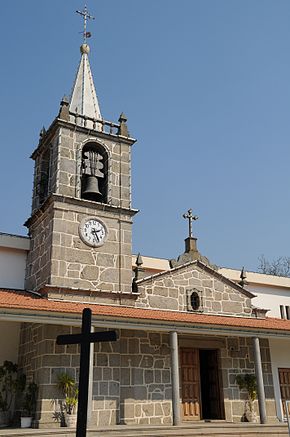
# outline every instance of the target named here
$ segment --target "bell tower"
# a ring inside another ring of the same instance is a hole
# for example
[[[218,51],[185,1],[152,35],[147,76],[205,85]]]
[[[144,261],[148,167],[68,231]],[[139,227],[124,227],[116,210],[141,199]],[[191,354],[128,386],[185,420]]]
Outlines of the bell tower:
[[[47,130],[43,128],[40,133],[39,144],[31,156],[35,163],[32,208],[31,216],[26,222],[31,238],[31,249],[28,257],[26,273],[26,288],[48,295],[65,299],[72,295],[74,299],[95,299],[97,295],[100,301],[125,293],[131,293],[132,287],[131,254],[132,218],[137,211],[131,208],[131,148],[135,141],[128,133],[125,114],[121,113],[118,123],[107,121],[102,118],[89,62],[89,47],[85,40],[81,47],[81,59],[70,99],[63,97],[58,115]],[[87,34],[85,26],[85,39]]]

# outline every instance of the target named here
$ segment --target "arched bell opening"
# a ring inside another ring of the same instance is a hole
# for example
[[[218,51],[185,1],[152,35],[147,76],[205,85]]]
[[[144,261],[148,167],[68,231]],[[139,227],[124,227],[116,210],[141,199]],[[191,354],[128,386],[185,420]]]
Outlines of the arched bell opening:
[[[50,161],[50,151],[48,148],[43,154],[41,158],[40,167],[39,183],[38,190],[39,200],[39,204],[42,204],[47,197],[48,196],[49,186]]]
[[[85,145],[82,150],[81,185],[81,197],[85,199],[105,203],[107,202],[108,169],[108,156],[104,147],[97,143],[90,142]]]

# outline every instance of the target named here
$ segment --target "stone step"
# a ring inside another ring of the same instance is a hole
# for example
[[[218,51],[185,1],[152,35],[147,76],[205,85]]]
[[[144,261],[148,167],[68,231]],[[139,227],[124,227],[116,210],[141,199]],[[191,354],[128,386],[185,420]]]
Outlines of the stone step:
[[[108,430],[100,430],[95,434],[93,430],[89,435],[91,437],[137,437],[141,436],[154,437],[168,437],[172,436],[179,437],[234,437],[262,437],[266,436],[271,437],[289,437],[288,428],[286,425],[262,426],[250,426],[242,424],[244,425],[221,425],[217,426],[207,425],[191,425],[179,427],[163,427],[155,428],[149,427],[140,429],[114,430],[108,432]]]
[[[286,424],[269,424],[265,425],[251,424],[234,424],[222,423],[216,424],[200,423],[198,424],[185,424],[177,427],[167,426],[130,426],[122,425],[111,427],[95,429],[91,428],[87,430],[87,437],[138,437],[142,436],[153,437],[168,437],[172,436],[179,437],[254,437],[289,437],[288,428]],[[75,430],[66,428],[42,429],[9,429],[0,429],[0,437],[75,437]]]

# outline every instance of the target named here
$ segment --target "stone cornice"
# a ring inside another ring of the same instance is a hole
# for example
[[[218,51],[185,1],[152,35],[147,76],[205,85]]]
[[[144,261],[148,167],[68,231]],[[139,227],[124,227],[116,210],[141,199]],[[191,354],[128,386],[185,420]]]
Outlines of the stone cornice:
[[[45,147],[52,139],[58,126],[57,121],[57,119],[54,119],[50,126],[43,136],[38,145],[34,150],[31,155],[30,158],[34,160],[35,160],[38,155],[42,152]]]
[[[55,286],[47,284],[37,291],[41,296],[56,301],[69,302],[82,303],[86,303],[86,302],[90,304],[94,303],[98,304],[100,303],[95,301],[100,297],[122,304],[122,300],[129,301],[134,301],[138,299],[139,293],[126,292],[118,291],[104,291],[100,289],[79,288]]]
[[[94,209],[97,211],[103,211],[125,215],[132,217],[139,212],[139,210],[116,206],[93,201],[66,196],[55,194],[51,194],[39,208],[33,212],[30,218],[25,221],[24,226],[28,227],[37,220],[37,218],[41,217],[50,205],[55,202],[65,203],[73,205],[80,206],[90,209]]]
[[[128,216],[132,217],[139,212],[139,210],[130,208],[120,207],[103,203],[88,200],[84,199],[66,196],[55,194],[51,194],[52,199],[61,203],[67,203],[73,205],[81,206],[92,209],[115,213],[121,213]]]
[[[57,117],[53,121],[41,140],[39,144],[36,148],[32,153],[30,157],[35,160],[38,154],[43,150],[45,146],[52,138],[55,133],[56,129],[60,127],[64,127],[70,129],[74,131],[85,133],[89,136],[93,136],[97,138],[106,139],[111,141],[127,143],[127,144],[132,145],[138,140],[130,137],[124,137],[124,136],[97,131],[86,127],[80,126],[72,122],[63,120]]]

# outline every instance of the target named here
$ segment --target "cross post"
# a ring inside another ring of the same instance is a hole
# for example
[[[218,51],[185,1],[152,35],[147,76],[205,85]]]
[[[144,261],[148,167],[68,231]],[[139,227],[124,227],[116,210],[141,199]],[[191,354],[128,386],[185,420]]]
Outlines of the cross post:
[[[76,344],[80,344],[80,364],[79,383],[78,406],[77,418],[76,437],[86,437],[87,419],[88,397],[89,376],[90,356],[90,343],[110,341],[117,341],[117,335],[115,331],[108,331],[91,333],[91,323],[92,313],[90,308],[84,308],[82,315],[82,328],[80,334],[62,335],[58,335],[56,342],[59,345]]]
[[[189,238],[192,238],[192,221],[194,221],[198,220],[198,216],[194,216],[192,213],[192,209],[190,208],[187,213],[183,214],[183,218],[188,219],[189,223]]]
[[[86,31],[87,25],[87,20],[90,19],[95,19],[88,11],[86,4],[83,11],[78,11],[78,10],[75,12],[82,16],[84,20],[84,24],[83,39],[84,44],[86,44],[86,40],[88,36],[87,29]],[[90,32],[89,35],[90,37]]]

